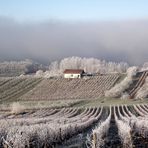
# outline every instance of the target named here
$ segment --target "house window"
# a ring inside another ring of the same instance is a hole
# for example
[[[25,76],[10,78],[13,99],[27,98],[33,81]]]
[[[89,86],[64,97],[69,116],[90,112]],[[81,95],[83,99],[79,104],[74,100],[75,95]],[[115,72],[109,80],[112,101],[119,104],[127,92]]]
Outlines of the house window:
[[[73,77],[73,74],[71,74],[71,77]]]

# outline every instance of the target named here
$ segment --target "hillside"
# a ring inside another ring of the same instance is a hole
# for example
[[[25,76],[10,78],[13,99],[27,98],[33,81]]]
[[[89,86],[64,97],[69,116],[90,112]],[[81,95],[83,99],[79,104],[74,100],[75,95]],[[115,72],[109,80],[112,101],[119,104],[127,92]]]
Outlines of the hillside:
[[[120,77],[119,74],[106,74],[108,75],[97,76],[90,78],[92,77],[85,79],[66,79],[62,78],[56,79],[45,79],[38,85],[33,89],[20,98],[22,99],[20,100],[49,100],[68,99],[85,99],[96,98],[104,96],[105,91],[111,88],[117,81]]]
[[[148,71],[144,71],[142,72],[137,72],[137,74],[133,77],[133,81],[128,88],[127,90],[126,88],[126,91],[129,95],[132,100],[136,95],[146,82],[146,79],[148,75]]]
[[[3,103],[5,101],[15,101],[21,96],[27,92],[35,87],[41,80],[40,78],[22,78],[18,77],[4,78],[1,77],[0,80],[0,103]]]
[[[85,77],[81,79],[76,79],[54,78],[37,78],[32,76],[22,77],[0,77],[0,101],[1,103],[5,102],[18,101],[38,101],[59,100],[68,100],[95,99],[100,98],[105,96],[105,92],[109,90],[118,84],[122,82],[125,77],[120,74],[103,74],[105,75],[101,75],[90,77]],[[147,77],[147,72],[139,72],[132,78],[132,82],[127,89],[125,89],[123,93],[127,93],[132,97],[130,98],[135,98],[136,95],[143,86]],[[112,98],[116,98],[114,97],[109,97]]]

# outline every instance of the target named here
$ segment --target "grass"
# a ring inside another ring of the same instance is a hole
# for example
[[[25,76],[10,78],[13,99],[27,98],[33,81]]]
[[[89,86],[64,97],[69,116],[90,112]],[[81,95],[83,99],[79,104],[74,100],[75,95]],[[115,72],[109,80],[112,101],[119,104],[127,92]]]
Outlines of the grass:
[[[82,103],[72,106],[75,107],[93,107],[104,106],[108,106],[113,105],[111,106],[116,105],[124,105],[122,104],[126,105],[125,104],[129,105],[138,104],[144,104],[148,103],[148,99],[142,100],[131,100],[133,99],[122,100],[119,98],[98,98],[100,99],[96,99],[92,100],[94,99],[90,100],[87,100]]]
[[[36,109],[51,108],[55,108],[72,107],[93,107],[104,106],[108,106],[113,105],[111,106],[117,105],[121,105],[125,104],[127,105],[142,104],[146,104],[148,103],[148,99],[142,100],[136,100],[130,99],[126,100],[122,100],[118,98],[100,98],[96,99],[74,100],[67,100],[45,101],[18,101],[20,105],[24,106],[25,109],[30,109],[28,110]],[[11,110],[11,108],[12,102],[8,102],[6,103],[0,104],[0,110]]]
[[[57,108],[70,107],[77,106],[81,104],[84,105],[82,104],[86,104],[84,103],[88,101],[82,100],[65,100],[67,101],[63,100],[58,100],[56,101],[17,101],[17,103],[18,103],[23,106],[24,106],[25,110],[30,109],[28,110],[36,109],[51,108]],[[14,102],[7,102],[0,104],[0,110],[4,111],[9,110],[11,110],[11,107]]]

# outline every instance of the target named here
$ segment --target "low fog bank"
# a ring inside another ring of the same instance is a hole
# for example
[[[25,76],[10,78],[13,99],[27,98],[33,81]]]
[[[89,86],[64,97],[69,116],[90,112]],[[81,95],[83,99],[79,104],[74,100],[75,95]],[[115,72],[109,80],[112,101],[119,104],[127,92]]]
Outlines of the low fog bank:
[[[32,23],[28,22],[19,23],[12,19],[0,17],[0,61],[9,60],[19,60],[28,58],[31,59],[36,59],[41,62],[46,63],[56,60],[60,60],[66,57],[73,56],[88,57],[92,57],[97,58],[102,60],[119,62],[122,61],[128,62],[131,65],[141,65],[147,61],[148,57],[147,50],[148,50],[148,46],[147,42],[148,38],[148,20],[135,20],[127,21],[105,22],[64,22],[56,20],[51,20],[44,22],[36,22]]]

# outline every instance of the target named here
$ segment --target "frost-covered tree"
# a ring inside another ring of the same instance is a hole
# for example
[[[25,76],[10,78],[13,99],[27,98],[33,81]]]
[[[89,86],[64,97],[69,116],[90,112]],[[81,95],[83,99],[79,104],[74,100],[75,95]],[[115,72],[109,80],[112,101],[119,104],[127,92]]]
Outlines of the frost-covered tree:
[[[144,70],[148,70],[148,62],[146,62],[142,65],[144,66],[140,69],[143,71]]]
[[[31,60],[25,59],[27,60],[21,61],[8,61],[0,62],[0,76],[17,76],[23,74],[33,73],[40,69],[43,69],[43,66],[35,62],[34,62]]]
[[[50,70],[46,71],[46,76],[62,75],[64,70],[67,69],[84,69],[85,72],[90,73],[100,73],[104,74],[107,73],[116,73],[114,72],[121,73],[125,73],[128,67],[129,67],[127,63],[122,62],[118,63],[112,62],[106,62],[105,60],[101,60],[94,58],[90,58],[72,57],[67,57],[69,58],[65,58],[58,62],[59,61],[55,61],[53,62],[49,65],[49,69]]]

